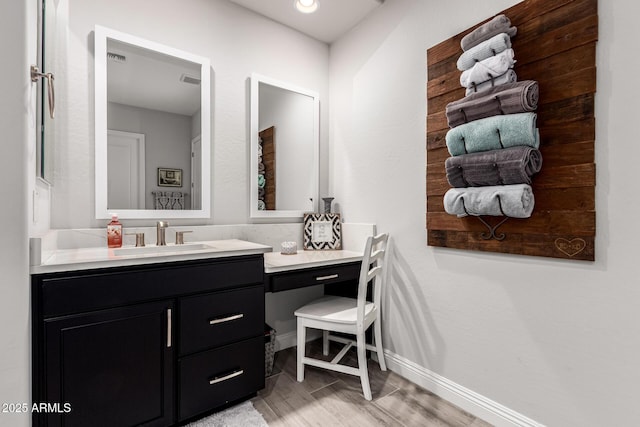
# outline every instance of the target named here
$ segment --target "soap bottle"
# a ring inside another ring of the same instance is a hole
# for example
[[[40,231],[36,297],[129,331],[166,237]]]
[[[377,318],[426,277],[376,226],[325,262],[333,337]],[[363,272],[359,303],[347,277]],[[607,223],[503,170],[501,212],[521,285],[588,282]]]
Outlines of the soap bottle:
[[[118,215],[113,212],[111,222],[107,226],[107,239],[109,248],[118,248],[122,246],[122,224],[118,220]]]

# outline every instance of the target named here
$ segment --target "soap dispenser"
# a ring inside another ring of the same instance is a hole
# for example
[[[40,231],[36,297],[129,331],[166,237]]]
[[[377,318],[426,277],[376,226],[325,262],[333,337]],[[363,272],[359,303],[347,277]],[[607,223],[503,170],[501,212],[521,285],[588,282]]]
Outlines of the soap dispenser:
[[[118,248],[122,246],[122,224],[118,220],[118,215],[113,212],[111,222],[107,226],[107,239],[109,248]]]

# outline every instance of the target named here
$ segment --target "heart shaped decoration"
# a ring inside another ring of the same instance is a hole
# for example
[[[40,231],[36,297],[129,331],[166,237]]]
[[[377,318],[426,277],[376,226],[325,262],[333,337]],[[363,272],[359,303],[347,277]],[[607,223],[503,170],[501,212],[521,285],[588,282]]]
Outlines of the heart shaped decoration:
[[[586,241],[580,238],[575,238],[570,240],[563,238],[559,238],[555,240],[555,244],[556,248],[568,256],[572,257],[578,254],[584,250],[586,246]]]

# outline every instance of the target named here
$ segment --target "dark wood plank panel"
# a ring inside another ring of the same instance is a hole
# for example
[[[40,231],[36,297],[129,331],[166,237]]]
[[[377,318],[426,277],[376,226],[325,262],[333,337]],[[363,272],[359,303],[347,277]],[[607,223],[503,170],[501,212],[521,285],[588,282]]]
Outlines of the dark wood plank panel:
[[[596,43],[592,42],[587,44],[578,46],[571,49],[545,58],[540,60],[526,63],[516,63],[516,69],[519,80],[539,80],[539,76],[546,74],[555,77],[562,76],[569,73],[593,67],[593,59],[595,56]],[[541,103],[548,102],[543,95],[540,100]]]
[[[536,235],[509,234],[506,239],[498,244],[493,241],[484,241],[479,237],[479,233],[438,230],[430,230],[428,234],[428,245],[459,249],[482,250],[489,250],[496,252],[547,257],[562,258],[576,260],[593,260],[595,256],[595,238],[587,236],[555,235],[544,234]]]
[[[556,9],[572,3],[578,0],[530,0],[514,6],[502,12],[510,19],[513,25],[520,26],[524,22],[530,21],[542,14],[551,12]],[[428,67],[438,63],[447,58],[456,57],[461,53],[460,42],[463,37],[481,25],[494,17],[490,17],[485,20],[470,28],[434,46],[427,50],[427,63]],[[518,30],[518,34],[515,39],[522,36],[522,31]]]
[[[540,87],[540,100],[537,112],[543,158],[543,169],[534,179],[533,186],[536,202],[534,213],[530,219],[510,219],[498,229],[508,235],[504,241],[484,240],[479,235],[487,229],[475,218],[459,218],[445,213],[442,198],[448,187],[443,162],[449,156],[444,139],[448,128],[444,110],[447,104],[465,95],[459,84],[460,71],[454,66],[461,52],[460,40],[477,26],[460,33],[427,50],[427,129],[426,136],[427,162],[425,174],[427,181],[427,240],[429,245],[466,249],[585,260],[593,260],[595,256],[595,170],[594,157],[595,135],[594,96],[596,89],[595,55],[598,32],[597,0],[526,0],[504,11],[518,29],[513,45],[517,62],[515,68],[519,80],[538,80]],[[492,224],[501,218],[489,218]]]
[[[552,31],[526,44],[515,44],[514,49],[516,53],[516,59],[523,64],[540,60],[548,57],[597,40],[598,20],[598,15],[593,15]]]
[[[547,232],[558,234],[569,234],[577,236],[592,236],[595,230],[595,212],[591,211],[577,212],[579,211],[557,210],[555,211],[542,211],[536,212],[528,219],[509,218],[500,228],[504,233],[537,234],[543,234]],[[487,229],[474,217],[457,218],[444,212],[427,213],[428,229],[462,231],[483,231]],[[482,217],[495,224],[500,221],[503,217]]]

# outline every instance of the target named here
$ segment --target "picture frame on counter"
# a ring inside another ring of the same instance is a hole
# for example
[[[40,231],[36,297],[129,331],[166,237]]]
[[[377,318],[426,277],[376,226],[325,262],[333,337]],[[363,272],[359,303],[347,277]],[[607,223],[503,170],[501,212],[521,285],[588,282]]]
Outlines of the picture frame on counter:
[[[334,213],[305,213],[303,219],[303,250],[338,250],[342,249],[341,221],[340,214]]]

